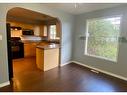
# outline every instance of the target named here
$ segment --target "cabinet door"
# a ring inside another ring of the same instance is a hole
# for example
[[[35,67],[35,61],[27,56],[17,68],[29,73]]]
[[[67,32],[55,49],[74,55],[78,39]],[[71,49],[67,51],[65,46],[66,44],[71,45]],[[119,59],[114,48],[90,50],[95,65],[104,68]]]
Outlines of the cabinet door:
[[[39,48],[36,48],[36,63],[38,68],[44,71],[44,50]]]
[[[44,36],[44,25],[38,25],[34,26],[34,35],[37,36]]]
[[[44,50],[44,71],[46,71],[56,67],[59,65],[59,50],[57,47],[56,49],[52,49]]]
[[[36,43],[26,43],[28,44],[24,44],[24,53],[25,57],[29,57],[36,56]]]

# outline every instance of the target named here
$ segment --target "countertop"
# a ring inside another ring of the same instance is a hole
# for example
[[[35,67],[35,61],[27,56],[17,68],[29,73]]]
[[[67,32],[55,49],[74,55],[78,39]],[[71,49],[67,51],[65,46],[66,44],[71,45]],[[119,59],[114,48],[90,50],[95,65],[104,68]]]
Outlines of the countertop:
[[[60,48],[60,45],[58,44],[51,44],[47,45],[37,45],[36,48],[45,49],[43,50],[52,49]]]
[[[25,43],[23,44],[32,43],[36,43],[45,42],[41,40],[22,40],[21,42]]]
[[[25,43],[23,44],[34,43],[41,43],[41,42],[54,43],[59,44],[61,42],[54,40],[21,40],[21,42]]]

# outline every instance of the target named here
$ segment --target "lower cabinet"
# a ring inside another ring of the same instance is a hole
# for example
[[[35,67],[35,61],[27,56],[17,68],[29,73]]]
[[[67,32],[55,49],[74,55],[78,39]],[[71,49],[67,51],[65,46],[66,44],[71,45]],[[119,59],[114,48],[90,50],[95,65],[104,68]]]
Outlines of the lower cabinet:
[[[44,71],[46,71],[56,67],[59,65],[59,48],[52,49],[48,49],[36,48],[36,63],[38,68]]]
[[[24,46],[24,57],[29,57],[36,56],[36,44],[38,43],[25,43]]]

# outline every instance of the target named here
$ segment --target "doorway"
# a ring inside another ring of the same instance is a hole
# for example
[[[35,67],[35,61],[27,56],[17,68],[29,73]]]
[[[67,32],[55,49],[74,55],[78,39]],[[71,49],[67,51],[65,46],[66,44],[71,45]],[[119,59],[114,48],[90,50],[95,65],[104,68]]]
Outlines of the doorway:
[[[27,71],[29,75],[32,71],[39,70],[36,65],[36,48],[38,45],[42,45],[57,44],[61,47],[61,27],[61,23],[59,19],[48,15],[36,12],[22,8],[17,7],[8,11],[7,16],[7,37],[8,51],[8,55],[9,73],[9,79],[16,78],[16,79],[21,77],[21,75],[24,76]],[[60,66],[61,54],[61,48],[59,48],[59,59],[58,61]]]

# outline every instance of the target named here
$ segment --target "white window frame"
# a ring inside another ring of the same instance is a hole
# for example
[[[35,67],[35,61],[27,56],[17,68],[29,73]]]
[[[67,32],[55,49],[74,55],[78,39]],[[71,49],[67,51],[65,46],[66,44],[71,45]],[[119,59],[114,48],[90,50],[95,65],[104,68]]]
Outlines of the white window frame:
[[[47,25],[44,25],[44,31],[43,36],[48,36],[48,31],[47,33],[48,29]]]
[[[57,32],[57,27],[54,23],[53,25],[50,25],[49,28],[49,32],[50,39],[54,39],[56,38]],[[56,30],[56,33],[51,34],[53,35],[54,35],[54,38],[51,37],[50,35],[51,35],[50,27],[52,26],[55,26]]]
[[[120,17],[120,25],[119,29],[120,27],[119,32],[119,38],[121,35],[121,28],[123,15],[114,15],[110,16],[107,16],[94,18],[90,18],[86,20],[86,29],[85,36],[86,40],[85,38],[85,44],[84,55],[87,56],[94,57],[95,58],[102,59],[108,61],[114,62],[117,63],[118,61],[118,57],[120,44],[119,41],[117,45],[117,50],[116,61],[114,61],[114,60],[103,57],[90,54],[87,53],[87,47],[88,43],[87,45],[88,41],[88,35],[87,37],[88,33],[88,21],[91,20],[97,19],[95,20],[100,19],[111,18],[116,17]]]

